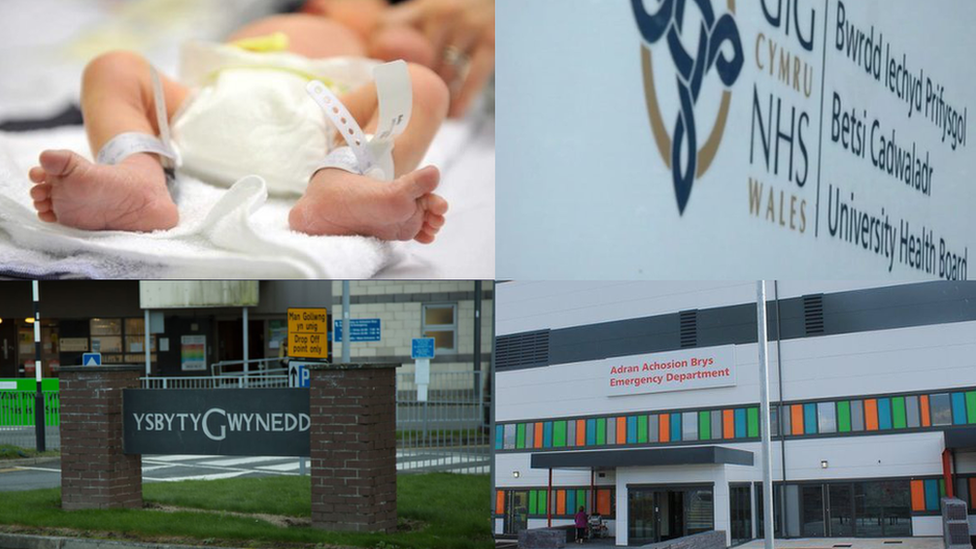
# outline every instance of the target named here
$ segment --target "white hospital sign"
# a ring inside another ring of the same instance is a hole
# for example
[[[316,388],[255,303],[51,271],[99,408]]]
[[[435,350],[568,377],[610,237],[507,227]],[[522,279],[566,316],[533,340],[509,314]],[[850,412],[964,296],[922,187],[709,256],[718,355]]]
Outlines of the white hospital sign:
[[[619,396],[732,386],[736,384],[735,357],[733,344],[717,347],[678,351],[615,357],[604,360],[602,366],[605,377],[605,385],[608,396]]]
[[[538,0],[501,8],[502,18],[550,22],[538,32],[525,32],[515,21],[499,59],[513,67],[508,79],[521,84],[517,96],[546,99],[512,105],[500,132],[512,145],[504,160],[506,192],[547,208],[547,216],[520,218],[508,210],[499,215],[499,238],[534,231],[537,254],[510,254],[521,262],[498,270],[503,278],[605,278],[610,265],[639,278],[734,277],[969,279],[969,251],[976,248],[976,154],[969,138],[968,110],[976,111],[976,32],[976,2],[969,0],[738,0],[565,2],[561,0]],[[599,105],[599,114],[579,114],[580,94],[564,92],[584,67],[597,76],[582,101]],[[583,211],[588,223],[571,223]]]

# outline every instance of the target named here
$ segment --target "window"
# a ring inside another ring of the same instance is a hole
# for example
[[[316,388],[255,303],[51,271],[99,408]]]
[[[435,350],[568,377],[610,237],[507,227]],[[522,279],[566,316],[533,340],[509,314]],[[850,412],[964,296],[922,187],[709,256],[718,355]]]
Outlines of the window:
[[[456,304],[424,304],[423,308],[422,329],[424,337],[432,337],[435,341],[435,348],[437,352],[456,352],[456,335],[457,331]]]
[[[511,449],[515,448],[516,438],[516,424],[508,424],[504,426],[504,436],[503,441],[504,445],[504,449]]]
[[[114,319],[94,318],[90,320],[91,351],[102,353],[102,363],[142,363],[145,359],[145,345],[144,318]],[[151,362],[156,362],[156,335],[151,335],[150,340]]]
[[[837,431],[837,426],[836,409],[833,402],[826,403],[819,403],[817,407],[819,430],[820,433],[833,433]]]
[[[950,425],[952,422],[952,413],[949,393],[931,394],[930,401],[932,425]]]
[[[691,441],[698,440],[698,414],[695,412],[684,412],[682,420],[682,440],[687,440]]]

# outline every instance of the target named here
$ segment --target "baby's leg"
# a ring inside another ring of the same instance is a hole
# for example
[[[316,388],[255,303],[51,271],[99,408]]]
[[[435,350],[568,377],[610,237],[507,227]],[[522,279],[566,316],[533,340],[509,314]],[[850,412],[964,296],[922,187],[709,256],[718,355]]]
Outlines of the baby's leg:
[[[159,160],[155,155],[144,153],[133,154],[116,165],[95,165],[69,150],[46,150],[40,154],[40,165],[31,169],[29,175],[35,185],[30,192],[40,219],[79,228],[94,230],[106,229],[147,231],[172,228],[178,221],[178,213],[166,187],[165,176]],[[89,63],[84,72],[82,91],[82,109],[90,146],[94,155],[113,137],[123,132],[158,133],[149,64],[135,53],[118,51],[101,55]],[[168,117],[172,117],[186,95],[186,90],[175,82],[162,78]]]
[[[314,174],[304,195],[290,212],[289,221],[293,230],[313,234],[350,235],[354,234],[375,236],[385,240],[416,240],[422,243],[431,243],[443,223],[448,203],[433,192],[440,180],[437,168],[429,167],[415,171],[446,114],[449,100],[448,91],[442,80],[430,70],[417,65],[409,65],[413,102],[411,118],[406,130],[396,139],[393,153],[396,179],[391,182],[382,182],[336,169],[323,169]],[[369,84],[343,96],[342,101],[368,134],[377,127],[377,99],[374,84]]]

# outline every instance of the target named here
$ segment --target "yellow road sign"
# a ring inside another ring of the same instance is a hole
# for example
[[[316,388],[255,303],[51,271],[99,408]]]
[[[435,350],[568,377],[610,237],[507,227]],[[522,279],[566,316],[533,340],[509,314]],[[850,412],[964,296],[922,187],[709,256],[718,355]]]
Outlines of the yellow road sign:
[[[288,317],[288,355],[293,357],[328,359],[328,323],[327,310],[323,308],[289,308],[287,313]]]

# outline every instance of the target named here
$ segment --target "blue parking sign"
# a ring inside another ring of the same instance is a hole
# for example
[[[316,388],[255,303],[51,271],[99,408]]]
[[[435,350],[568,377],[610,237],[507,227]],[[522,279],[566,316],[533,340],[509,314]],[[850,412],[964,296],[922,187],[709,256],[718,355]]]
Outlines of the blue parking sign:
[[[289,374],[288,372],[289,387],[296,388],[308,388],[310,385],[310,372],[309,367],[313,363],[292,361],[289,364]]]
[[[434,338],[414,338],[412,341],[412,353],[411,358],[415,359],[422,358],[435,358],[435,342]]]

